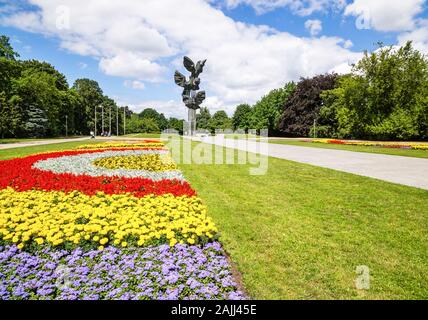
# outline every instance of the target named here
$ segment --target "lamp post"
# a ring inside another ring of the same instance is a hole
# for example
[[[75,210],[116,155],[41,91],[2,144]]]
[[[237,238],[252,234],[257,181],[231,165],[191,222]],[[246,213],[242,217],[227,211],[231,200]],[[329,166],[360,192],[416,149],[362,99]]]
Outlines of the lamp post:
[[[126,133],[126,107],[124,107],[124,136]]]
[[[313,130],[313,137],[315,140],[316,136],[316,118],[314,119]]]
[[[111,136],[112,126],[112,107],[110,104],[109,117],[109,136]]]
[[[119,108],[120,107],[116,106],[117,110],[116,115],[116,124],[117,138],[119,135]]]
[[[103,105],[101,105],[102,111],[102,136],[104,133],[104,110]]]
[[[65,121],[66,133],[66,137],[68,137],[68,115],[65,115]]]
[[[94,115],[95,113],[94,120],[94,138],[96,138],[97,134],[97,114],[96,110],[97,112],[96,107],[97,107],[95,104],[94,111]]]

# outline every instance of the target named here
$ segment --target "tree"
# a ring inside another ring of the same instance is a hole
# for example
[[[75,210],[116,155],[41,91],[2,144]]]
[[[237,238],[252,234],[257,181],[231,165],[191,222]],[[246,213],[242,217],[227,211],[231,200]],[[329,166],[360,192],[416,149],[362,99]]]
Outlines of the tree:
[[[211,119],[211,115],[208,108],[206,107],[201,107],[200,111],[196,116],[196,123],[197,129],[208,129],[209,120]]]
[[[147,118],[143,118],[142,120],[141,118],[142,124],[142,132],[147,133],[157,133],[161,131],[156,120],[157,119]]]
[[[269,129],[269,134],[273,134],[279,131],[278,124],[286,99],[294,92],[296,85],[292,82],[288,82],[284,87],[279,89],[275,89],[271,91],[254,105],[251,115],[251,123],[252,129],[256,129],[258,130],[265,129]]]
[[[381,46],[378,50],[370,54],[366,52],[363,58],[353,67],[352,74],[339,80],[336,88],[322,94],[325,104],[321,113],[328,113],[330,117],[334,117],[335,122],[332,126],[338,137],[342,137],[366,139],[422,139],[427,136],[427,117],[428,59],[422,54],[413,48],[410,42],[399,48]]]
[[[159,117],[157,120],[157,124],[159,128],[159,131],[161,131],[165,130],[168,126],[168,121],[163,113],[161,113],[160,112]]]
[[[143,132],[143,119],[142,119],[136,114],[132,114],[130,118],[127,123],[127,129],[128,133],[139,133]]]
[[[29,106],[27,113],[27,120],[25,124],[25,129],[27,132],[28,136],[33,137],[43,137],[45,134],[48,127],[48,120],[44,111],[41,109],[34,106]]]
[[[159,113],[159,112],[152,108],[145,108],[138,116],[142,119],[151,119],[155,121],[156,125],[159,128],[158,132],[167,128],[168,122],[163,113]]]
[[[65,91],[69,89],[68,83],[64,74],[60,73],[59,71],[55,69],[55,67],[48,63],[43,61],[33,60],[29,60],[25,61],[21,61],[21,65],[24,71],[25,70],[30,70],[31,73],[40,72],[44,72],[48,74],[53,76],[55,79],[55,85],[58,90],[60,90]]]
[[[246,104],[241,104],[236,107],[233,117],[232,118],[233,130],[240,129],[244,129],[246,133],[247,131],[248,133],[248,129],[251,129],[251,119],[252,109],[250,105]]]
[[[185,120],[181,119],[173,118],[173,117],[168,120],[168,129],[173,129],[179,132],[179,134],[183,134],[183,125],[184,121]]]
[[[0,36],[0,57],[3,57],[9,60],[15,60],[15,58],[19,57],[19,54],[16,52],[14,50],[10,43],[10,38],[4,35]]]
[[[74,83],[72,88],[76,91],[79,97],[80,102],[79,111],[75,115],[76,126],[78,131],[88,133],[89,131],[94,129],[95,108],[98,108],[104,100],[103,92],[99,86],[98,82],[88,79],[84,78],[82,79],[77,79]],[[97,117],[97,128],[101,128],[101,117]]]
[[[18,61],[14,60],[10,60],[4,57],[0,57],[0,92],[4,92],[9,99],[12,93],[12,80],[20,77],[22,66]]]
[[[332,89],[335,87],[337,76],[336,74],[326,74],[324,75],[318,75],[312,78],[302,78],[283,106],[283,112],[280,119],[279,128],[283,134],[291,136],[308,136],[315,120],[317,120],[322,103],[322,99],[320,95],[322,91]]]
[[[220,110],[215,113],[209,121],[208,125],[208,129],[209,129],[211,133],[214,133],[216,129],[222,129],[220,130],[231,129],[232,127],[232,122],[225,111],[224,110]]]
[[[4,92],[0,92],[0,135],[2,139],[6,136],[14,137],[18,132],[20,128],[22,121],[22,113],[14,98],[7,102],[6,95]]]
[[[148,118],[157,119],[159,115],[159,114],[155,109],[151,108],[147,108],[143,110],[139,115],[140,118]]]
[[[61,91],[57,89],[55,85],[56,79],[54,76],[43,71],[36,71],[28,68],[21,73],[21,77],[12,81],[12,90],[13,94],[19,96],[21,100],[21,105],[25,107],[30,106],[40,109],[44,112],[48,120],[47,127],[45,131],[46,135],[56,136],[61,132],[60,113],[64,108],[63,104]],[[24,112],[29,111],[24,108]]]

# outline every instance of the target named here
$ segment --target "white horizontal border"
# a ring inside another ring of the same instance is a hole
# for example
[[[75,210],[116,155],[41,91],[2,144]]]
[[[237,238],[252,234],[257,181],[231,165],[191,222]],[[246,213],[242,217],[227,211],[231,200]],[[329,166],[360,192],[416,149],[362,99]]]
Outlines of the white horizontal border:
[[[98,159],[119,156],[126,156],[150,154],[167,154],[168,150],[127,150],[125,151],[107,151],[92,153],[87,153],[69,156],[63,156],[55,158],[51,158],[44,160],[40,160],[33,164],[33,168],[56,173],[68,173],[76,175],[87,175],[95,177],[100,176],[105,176],[112,177],[114,176],[132,178],[148,178],[156,181],[166,179],[176,179],[184,181],[185,180],[180,170],[162,171],[158,172],[145,170],[127,169],[109,169],[96,166],[92,163]]]

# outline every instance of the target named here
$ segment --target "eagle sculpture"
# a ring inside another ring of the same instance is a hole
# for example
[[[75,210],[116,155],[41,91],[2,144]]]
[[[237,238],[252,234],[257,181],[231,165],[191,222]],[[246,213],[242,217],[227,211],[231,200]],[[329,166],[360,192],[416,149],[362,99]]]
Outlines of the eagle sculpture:
[[[206,96],[205,91],[198,91],[199,89],[200,80],[199,76],[203,71],[206,60],[198,61],[195,66],[193,61],[185,55],[183,62],[184,66],[191,74],[188,81],[184,75],[177,71],[175,71],[174,78],[175,82],[178,86],[183,87],[182,100],[186,107],[190,108],[195,110],[200,108],[201,103],[205,100]]]

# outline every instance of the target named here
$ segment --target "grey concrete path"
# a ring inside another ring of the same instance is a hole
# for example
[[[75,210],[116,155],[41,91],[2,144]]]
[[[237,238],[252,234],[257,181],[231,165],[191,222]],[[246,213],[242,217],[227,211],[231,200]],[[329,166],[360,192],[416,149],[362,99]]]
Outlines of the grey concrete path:
[[[83,138],[79,138],[59,139],[52,139],[29,141],[15,143],[1,144],[0,145],[0,150],[24,147],[34,146],[51,144],[69,142],[78,141],[82,141],[90,139],[89,137],[81,137]]]
[[[246,151],[298,162],[341,171],[374,178],[386,181],[428,190],[428,159],[416,158],[388,155],[328,149],[294,146],[268,143],[245,140],[221,139],[210,137],[192,139],[208,143],[215,144]]]

